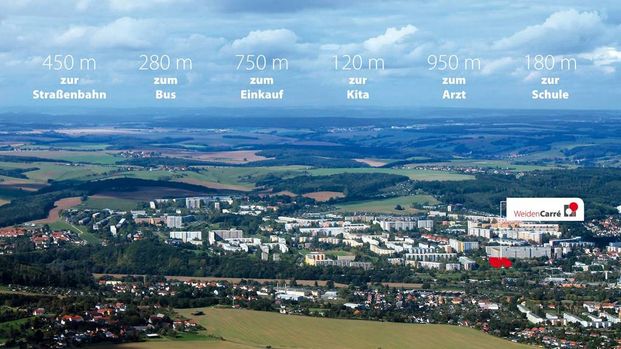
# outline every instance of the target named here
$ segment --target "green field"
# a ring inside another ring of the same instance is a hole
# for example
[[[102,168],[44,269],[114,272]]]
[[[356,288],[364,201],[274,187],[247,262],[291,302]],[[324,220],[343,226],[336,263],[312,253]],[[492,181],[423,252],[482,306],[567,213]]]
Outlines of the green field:
[[[0,155],[23,156],[35,157],[39,158],[62,161],[81,163],[104,164],[114,164],[118,161],[123,160],[121,157],[117,157],[110,153],[102,151],[87,151],[65,150],[34,150],[36,151],[20,152],[0,152]]]
[[[419,211],[410,207],[414,203],[422,205],[434,205],[439,202],[431,195],[415,195],[413,196],[402,196],[393,198],[378,200],[354,202],[337,206],[337,210],[341,212],[369,212],[376,213],[399,214],[415,214]],[[396,210],[395,207],[400,204],[403,210]]]
[[[99,349],[199,349],[203,348],[210,349],[247,349],[255,347],[226,341],[218,341],[214,340],[204,341],[182,341],[167,339],[154,339],[146,342],[136,343],[132,343],[117,345],[99,345],[93,346],[90,348]],[[257,347],[261,349],[265,347]]]
[[[170,348],[262,348],[269,346],[276,348],[384,348],[465,349],[528,348],[528,346],[512,343],[469,328],[445,325],[421,325],[352,320],[327,319],[242,310],[208,308],[203,310],[206,315],[197,317],[190,315],[197,309],[184,309],[178,311],[183,316],[196,319],[210,335],[223,338],[225,342],[195,342],[187,341],[167,343]],[[162,348],[166,346],[154,346],[155,342],[125,345],[120,348]]]
[[[54,149],[58,150],[73,151],[94,151],[98,150],[103,152],[113,144],[100,143],[82,142],[54,142]]]
[[[401,175],[406,176],[413,180],[424,181],[452,181],[469,180],[474,179],[474,176],[453,172],[417,169],[403,169],[381,168],[319,168],[305,171],[312,175],[329,175],[343,173],[380,173]]]
[[[254,179],[257,177],[269,174],[292,176],[303,174],[303,171],[307,169],[307,167],[301,166],[273,166],[271,167],[201,167],[201,171],[196,174],[189,174],[190,177],[198,178],[203,180],[212,181],[225,184],[244,185],[254,187]]]
[[[90,197],[76,208],[91,209],[109,209],[123,211],[127,211],[135,209],[140,201],[121,198],[113,198],[93,197]]]
[[[168,180],[186,182],[200,185],[200,182],[206,182],[206,184],[214,183],[232,186],[237,186],[241,189],[252,190],[255,186],[255,181],[258,177],[270,174],[295,176],[303,174],[302,170],[307,168],[299,166],[257,167],[217,167],[199,166],[197,171],[172,172],[161,170],[139,170],[119,172],[115,175],[152,180]]]
[[[30,180],[39,183],[46,183],[50,179],[58,181],[62,180],[77,179],[89,179],[86,177],[94,177],[111,170],[111,168],[98,165],[69,165],[53,163],[32,163],[31,167],[36,167],[40,169],[25,173]]]
[[[76,233],[83,239],[88,243],[93,244],[99,244],[100,242],[99,238],[93,234],[89,232],[87,227],[83,226],[76,226],[66,221],[61,218],[57,221],[53,223],[49,224],[50,229],[55,230],[67,230],[72,231]]]
[[[33,168],[37,169],[23,173],[28,178],[15,178],[4,176],[0,176],[0,184],[5,184],[5,188],[0,188],[0,198],[13,198],[20,195],[3,195],[2,191],[7,191],[21,186],[35,190],[48,185],[50,180],[56,181],[69,180],[79,180],[83,181],[96,179],[115,169],[115,167],[104,165],[89,164],[73,165],[63,163],[43,162],[24,163],[16,162],[0,162],[0,169]],[[20,194],[16,192],[11,194]]]

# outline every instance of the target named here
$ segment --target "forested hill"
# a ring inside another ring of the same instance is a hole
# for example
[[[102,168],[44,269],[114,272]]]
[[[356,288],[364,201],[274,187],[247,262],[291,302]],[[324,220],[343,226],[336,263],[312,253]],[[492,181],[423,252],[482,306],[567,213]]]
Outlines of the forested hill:
[[[49,186],[38,191],[12,200],[9,204],[0,206],[0,227],[22,223],[46,217],[50,209],[54,207],[55,201],[68,197],[77,197],[95,194],[102,191],[132,192],[138,188],[151,187],[179,189],[208,194],[213,193],[234,193],[234,191],[227,190],[227,191],[211,189],[202,186],[178,182],[149,180],[133,178],[114,178],[112,179],[84,182],[68,181],[58,182],[54,182]]]
[[[593,218],[608,214],[616,213],[616,206],[621,205],[621,169],[611,168],[580,168],[569,170],[556,170],[534,171],[519,177],[504,175],[490,175],[486,174],[478,175],[476,180],[456,182],[419,182],[415,186],[436,196],[443,202],[463,204],[466,208],[479,210],[494,213],[498,212],[499,203],[509,197],[581,197],[585,202],[587,218]]]
[[[272,188],[274,192],[286,191],[290,191],[297,194],[303,194],[321,191],[327,191],[342,192],[348,200],[366,199],[381,195],[387,189],[399,183],[407,182],[409,178],[401,175],[378,173],[341,173],[339,174],[318,176],[306,175],[289,178],[268,177],[257,183],[260,185]]]

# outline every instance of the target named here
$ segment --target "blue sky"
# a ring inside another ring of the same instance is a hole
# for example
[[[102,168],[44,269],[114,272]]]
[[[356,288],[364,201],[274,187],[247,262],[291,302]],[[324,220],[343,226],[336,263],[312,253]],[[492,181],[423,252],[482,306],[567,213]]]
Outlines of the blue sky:
[[[355,1],[213,0],[209,1],[171,0],[14,0],[0,2],[0,107],[88,106],[123,107],[158,106],[178,107],[297,106],[359,106],[515,108],[550,108],[621,109],[621,42],[621,6],[618,1],[477,1],[424,0],[420,1]],[[283,57],[289,60],[289,71],[264,74],[275,78],[275,86],[263,89],[286,89],[285,101],[256,102],[240,101],[239,90],[248,87],[248,77],[262,75],[236,71],[236,54],[264,54],[269,57]],[[193,70],[159,75],[179,77],[176,101],[155,101],[151,73],[138,70],[141,54],[167,54],[171,57],[187,57],[193,60]],[[82,81],[80,88],[108,91],[109,99],[104,102],[32,101],[32,89],[53,90],[59,88],[58,81],[60,76],[79,76]],[[96,57],[96,72],[50,73],[42,64],[47,54],[71,54],[77,57]],[[442,73],[428,70],[427,57],[432,54],[454,54],[462,58],[480,58],[482,70],[475,72]],[[578,64],[577,71],[542,74],[526,70],[526,54],[541,54],[575,58]],[[384,58],[386,69],[380,72],[364,71],[353,74],[334,71],[332,56],[344,54]],[[548,88],[570,91],[569,101],[531,101],[530,94],[542,76],[561,77],[561,85]],[[466,76],[468,101],[442,101],[441,77]],[[345,100],[346,79],[351,76],[369,77],[369,84],[363,88],[371,93],[370,102]]]

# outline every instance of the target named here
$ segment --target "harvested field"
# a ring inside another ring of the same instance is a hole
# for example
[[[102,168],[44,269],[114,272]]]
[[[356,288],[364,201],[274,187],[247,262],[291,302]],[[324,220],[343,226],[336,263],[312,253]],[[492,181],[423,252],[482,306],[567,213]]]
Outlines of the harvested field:
[[[322,202],[327,201],[334,198],[341,198],[345,197],[344,193],[340,192],[330,191],[317,191],[319,192],[314,192],[303,194],[304,197],[311,198],[319,202]]]
[[[47,218],[39,220],[33,221],[33,223],[38,224],[49,224],[55,222],[60,218],[60,214],[62,210],[70,208],[78,205],[82,202],[80,197],[71,197],[69,198],[64,198],[57,201],[54,204],[55,207],[50,210]]]
[[[199,178],[192,178],[186,177],[175,181],[190,184],[197,185],[212,189],[225,190],[242,191],[246,192],[252,190],[252,188],[247,186],[238,185],[230,184],[225,184],[212,181],[197,179]]]
[[[369,159],[365,158],[363,159],[354,159],[354,160],[359,162],[364,163],[372,167],[379,167],[383,166],[387,164],[387,162],[382,161],[374,159]]]

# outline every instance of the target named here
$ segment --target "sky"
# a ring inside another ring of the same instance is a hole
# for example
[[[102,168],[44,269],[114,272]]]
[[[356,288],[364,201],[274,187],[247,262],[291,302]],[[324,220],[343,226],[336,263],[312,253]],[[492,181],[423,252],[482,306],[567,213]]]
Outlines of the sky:
[[[408,107],[451,107],[541,109],[621,109],[621,2],[610,0],[519,1],[379,0],[327,0],[305,1],[275,0],[55,0],[0,0],[0,108],[32,108],[44,111],[46,107],[230,107],[337,107],[341,106]],[[32,93],[36,89],[46,91],[98,90],[108,92],[106,101],[53,101],[33,100]],[[269,66],[274,58],[286,58],[289,66],[287,71],[250,72],[236,69],[239,55],[265,55]],[[171,57],[173,67],[177,58],[192,59],[192,70],[140,71],[141,55],[165,55]],[[369,60],[382,58],[384,70],[339,71],[334,68],[334,55],[343,63],[344,55],[360,55],[366,67]],[[240,100],[242,89],[285,90],[284,100],[258,101]],[[429,55],[456,55],[460,68],[452,72],[430,70]],[[73,55],[75,64],[73,71],[53,71],[44,65],[47,55]],[[556,63],[554,71],[542,72],[527,68],[526,55],[551,55]],[[569,100],[552,101],[532,100],[531,90],[562,89],[570,94]],[[347,90],[354,88],[369,92],[369,100],[346,100]],[[250,77],[273,77],[274,86],[249,86]],[[153,86],[153,77],[176,77],[177,86]],[[442,86],[443,77],[466,77],[466,86]],[[81,58],[96,58],[96,70],[76,70]],[[444,90],[467,93],[467,100],[442,100]],[[177,93],[174,100],[154,99],[156,89]],[[573,70],[558,69],[563,58],[575,60],[577,68]],[[560,77],[559,85],[541,86],[541,77]],[[60,85],[60,77],[80,77],[79,85]],[[467,59],[480,59],[480,69],[463,69]],[[366,77],[365,86],[348,86],[350,77]]]

